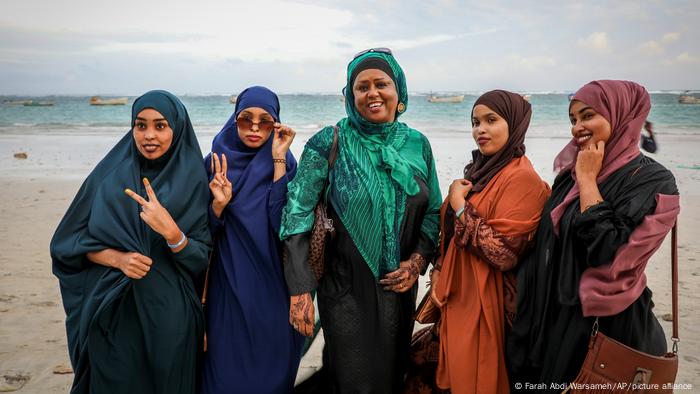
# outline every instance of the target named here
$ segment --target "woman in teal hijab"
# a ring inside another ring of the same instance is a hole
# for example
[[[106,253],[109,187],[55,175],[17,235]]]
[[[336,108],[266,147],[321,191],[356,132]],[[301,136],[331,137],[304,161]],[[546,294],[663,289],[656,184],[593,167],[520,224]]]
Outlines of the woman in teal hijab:
[[[178,98],[165,91],[151,91],[136,99],[132,108],[131,129],[95,168],[84,182],[54,234],[50,247],[54,274],[58,277],[65,311],[69,353],[75,375],[71,393],[195,393],[197,355],[203,339],[203,314],[194,286],[195,279],[206,269],[210,244],[207,207],[209,195],[207,174],[201,164],[201,152],[185,107]]]
[[[433,256],[437,244],[439,210],[442,200],[430,144],[424,135],[396,120],[407,108],[408,98],[404,74],[388,48],[376,48],[359,53],[349,64],[344,92],[347,117],[338,122],[338,155],[332,170],[328,173],[328,158],[334,135],[334,127],[326,127],[313,136],[305,145],[296,178],[289,184],[288,201],[282,216],[281,235],[288,253],[285,275],[291,296],[290,323],[305,336],[313,332],[314,311],[310,292],[317,290],[321,325],[325,331],[324,370],[321,380],[322,392],[400,392],[408,358],[417,290],[416,280]],[[325,275],[317,283],[307,263],[310,231],[314,220],[314,207],[320,198],[329,198],[328,211],[336,229],[336,236],[326,244]],[[331,180],[328,190],[322,190],[326,176]]]

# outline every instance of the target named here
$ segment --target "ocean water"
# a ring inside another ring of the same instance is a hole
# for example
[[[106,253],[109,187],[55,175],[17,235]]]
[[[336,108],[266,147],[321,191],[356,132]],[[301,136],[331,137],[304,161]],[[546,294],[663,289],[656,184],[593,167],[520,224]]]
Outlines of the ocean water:
[[[82,134],[121,133],[129,130],[131,104],[136,97],[129,97],[129,104],[122,106],[89,106],[89,97],[61,96],[35,97],[0,96],[0,134],[35,134],[58,133]],[[439,103],[428,103],[426,94],[410,94],[407,112],[399,119],[429,135],[437,133],[463,133],[470,130],[469,112],[478,95],[466,94],[463,102],[457,104]],[[311,133],[346,116],[341,95],[306,94],[280,95],[282,121],[302,133]],[[655,131],[660,134],[700,134],[700,105],[684,105],[677,102],[678,95],[670,93],[651,93],[652,108],[649,118],[655,125]],[[533,106],[533,116],[528,135],[534,137],[568,138],[570,131],[568,120],[568,103],[567,94],[533,94],[530,100]],[[198,134],[205,136],[214,135],[230,116],[234,107],[228,100],[228,96],[181,96]],[[6,104],[6,100],[32,99],[42,101],[53,101],[55,105],[48,107],[30,107]]]

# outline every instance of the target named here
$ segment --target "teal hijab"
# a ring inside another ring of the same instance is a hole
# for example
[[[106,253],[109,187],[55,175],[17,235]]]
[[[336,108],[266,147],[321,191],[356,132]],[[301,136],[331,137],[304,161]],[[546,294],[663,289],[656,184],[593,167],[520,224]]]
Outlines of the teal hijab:
[[[153,251],[164,248],[165,240],[148,227],[139,216],[140,206],[123,192],[127,187],[145,197],[142,177],[148,177],[160,202],[169,212],[180,228],[189,238],[210,244],[207,210],[209,196],[207,175],[201,163],[202,155],[187,112],[180,100],[166,91],[151,91],[136,99],[132,108],[132,128],[97,165],[84,182],[60,223],[51,241],[50,248],[53,272],[58,277],[65,311],[69,353],[75,373],[74,390],[89,384],[88,333],[100,325],[100,319],[105,318],[133,284],[120,270],[92,263],[86,259],[86,253],[112,248],[124,251],[134,251],[150,257]],[[155,160],[148,160],[139,153],[132,135],[136,115],[146,108],[155,109],[164,116],[173,131],[173,141],[165,155]],[[179,275],[188,288],[198,273],[185,270],[178,267]],[[193,303],[197,299],[192,288]]]
[[[427,185],[429,173],[428,166],[432,164],[432,155],[422,134],[398,121],[376,124],[362,118],[355,107],[352,85],[354,71],[366,61],[387,63],[383,70],[391,70],[398,95],[397,119],[407,109],[408,97],[405,76],[401,68],[392,55],[374,52],[370,52],[353,59],[348,66],[346,84],[344,91],[347,117],[338,122],[339,130],[339,155],[332,173],[333,186],[330,195],[332,204],[361,254],[376,278],[398,269],[400,259],[398,239],[407,196],[414,195],[420,190],[415,177],[423,179]]]

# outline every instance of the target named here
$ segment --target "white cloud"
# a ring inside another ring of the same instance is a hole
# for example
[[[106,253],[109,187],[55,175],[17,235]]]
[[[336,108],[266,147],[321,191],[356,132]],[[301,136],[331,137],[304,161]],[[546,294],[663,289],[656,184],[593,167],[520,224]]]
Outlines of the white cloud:
[[[649,56],[653,56],[661,54],[664,52],[664,48],[657,42],[653,40],[645,43],[640,46],[640,51],[644,54],[648,55]]]
[[[584,39],[578,39],[578,45],[601,53],[606,53],[610,51],[611,47],[608,41],[608,36],[606,32],[594,32],[589,36]]]
[[[679,55],[678,55],[676,59],[679,63],[692,64],[699,63],[700,61],[700,57],[692,55],[687,52],[684,52]]]
[[[239,59],[249,61],[298,61],[345,57],[355,49],[341,48],[335,44],[349,39],[342,31],[354,22],[356,17],[352,12],[315,5],[293,3],[280,0],[259,0],[249,3],[213,0],[202,5],[184,4],[173,6],[166,0],[156,0],[144,3],[134,0],[96,4],[85,0],[76,0],[76,7],[83,6],[80,13],[70,12],[53,2],[43,3],[37,0],[29,0],[21,4],[14,4],[9,16],[15,25],[36,29],[102,36],[109,32],[115,35],[114,39],[104,41],[92,47],[98,52],[173,54],[187,54],[213,60],[226,59]],[[26,9],[39,5],[35,3],[41,3],[42,14],[31,20],[28,15],[36,14]],[[162,40],[163,35],[172,34],[172,39]]]
[[[524,57],[518,54],[514,55],[510,55],[507,60],[509,64],[515,65],[519,68],[535,71],[547,67],[552,67],[558,65],[555,59],[551,57],[547,56],[536,56]]]
[[[662,41],[664,44],[668,44],[677,41],[680,37],[680,33],[676,32],[669,32],[671,33],[667,33],[663,36]]]

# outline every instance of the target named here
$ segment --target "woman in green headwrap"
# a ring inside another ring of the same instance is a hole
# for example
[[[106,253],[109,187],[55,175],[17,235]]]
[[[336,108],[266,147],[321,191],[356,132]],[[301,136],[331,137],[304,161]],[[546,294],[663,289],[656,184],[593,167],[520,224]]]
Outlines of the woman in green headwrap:
[[[58,277],[65,311],[69,353],[75,374],[71,393],[194,393],[196,388],[196,365],[198,350],[202,344],[204,323],[202,309],[195,291],[194,279],[206,269],[210,244],[207,207],[209,199],[207,175],[201,163],[201,151],[185,108],[178,98],[165,91],[151,91],[136,99],[132,108],[131,129],[95,168],[83,184],[58,227],[51,242],[53,272]]]
[[[313,136],[305,146],[296,177],[289,185],[288,203],[283,212],[281,234],[288,252],[285,274],[291,296],[290,323],[303,334],[310,335],[313,330],[314,313],[311,292],[316,290],[326,346],[324,353],[325,392],[370,392],[381,393],[400,392],[409,352],[417,290],[416,280],[433,256],[437,244],[439,211],[442,200],[430,144],[424,135],[396,120],[407,108],[407,89],[403,72],[388,48],[376,48],[359,53],[349,64],[344,94],[347,117],[338,122],[338,155],[333,168],[328,175],[328,157],[334,134],[334,127],[326,127]],[[324,195],[329,200],[328,211],[336,229],[336,236],[326,244],[325,273],[320,281],[316,281],[307,262],[310,232],[314,219],[314,206]],[[327,175],[331,181],[328,190],[321,190]]]

